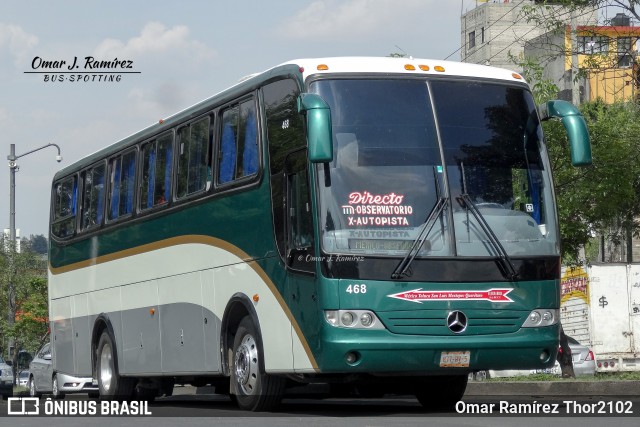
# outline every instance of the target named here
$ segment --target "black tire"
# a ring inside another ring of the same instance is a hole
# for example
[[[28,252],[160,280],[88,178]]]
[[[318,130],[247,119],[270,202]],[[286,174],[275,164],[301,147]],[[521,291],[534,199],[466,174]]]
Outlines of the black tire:
[[[29,393],[30,397],[34,397],[38,398],[41,397],[41,393],[37,391],[37,390],[33,376],[31,375],[29,378],[28,386],[29,390]]]
[[[65,398],[65,394],[59,391],[59,386],[56,373],[54,374],[52,379],[52,383],[51,394],[54,400],[55,399],[63,399]]]
[[[104,400],[125,400],[131,398],[133,393],[135,384],[133,378],[121,377],[119,374],[116,365],[116,353],[113,341],[109,334],[105,331],[101,336],[98,344],[96,358],[96,369],[100,398]]]
[[[461,400],[465,392],[468,380],[468,374],[463,375],[445,376],[436,376],[423,378],[416,382],[414,392],[416,397],[422,406],[428,410],[453,409],[456,403]]]
[[[263,351],[260,347],[259,340],[255,327],[248,315],[240,323],[236,332],[230,363],[231,370],[230,387],[238,406],[243,410],[256,411],[269,411],[278,406],[284,393],[285,379],[280,377],[265,374],[262,368]]]

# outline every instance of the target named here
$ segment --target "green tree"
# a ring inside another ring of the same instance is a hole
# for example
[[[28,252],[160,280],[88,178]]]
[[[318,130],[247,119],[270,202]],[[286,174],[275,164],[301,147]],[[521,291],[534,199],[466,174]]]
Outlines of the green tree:
[[[563,257],[576,260],[579,249],[586,245],[595,232],[601,235],[609,234],[611,229],[629,230],[637,234],[639,230],[638,223],[633,219],[640,215],[640,148],[637,143],[637,139],[640,134],[640,108],[635,102],[608,104],[598,100],[581,105],[581,109],[590,131],[593,157],[593,166],[588,168],[573,168],[570,163],[570,157],[566,135],[560,124],[556,122],[545,124],[546,138],[553,168],[561,229]]]
[[[42,256],[28,250],[17,252],[12,242],[1,241],[0,246],[0,349],[4,355],[9,355],[10,345],[14,348],[12,360],[17,367],[18,351],[22,349],[33,352],[41,342],[48,329],[48,310],[47,301],[46,262]],[[18,373],[16,368],[14,375]]]
[[[22,245],[27,249],[37,254],[43,255],[47,255],[48,251],[48,239],[42,234],[37,235],[30,235],[29,239],[23,240]]]
[[[579,262],[579,250],[586,246],[595,233],[615,242],[623,241],[623,234],[639,234],[640,224],[635,220],[640,214],[640,146],[636,143],[640,132],[640,106],[632,102],[622,102],[607,104],[600,100],[582,104],[581,109],[590,131],[593,159],[593,166],[586,168],[576,168],[571,165],[569,147],[566,132],[559,121],[548,121],[543,124],[554,177],[561,233],[563,262],[568,263]],[[519,62],[512,58],[524,70],[523,74],[530,83],[536,103],[540,104],[557,97],[558,89],[553,82],[543,77],[543,69],[535,59],[527,58]]]

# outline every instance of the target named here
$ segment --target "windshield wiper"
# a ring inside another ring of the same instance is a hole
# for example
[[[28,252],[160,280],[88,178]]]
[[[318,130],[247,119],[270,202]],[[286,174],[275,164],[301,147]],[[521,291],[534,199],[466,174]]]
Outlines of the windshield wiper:
[[[491,244],[498,255],[502,266],[503,272],[510,281],[514,281],[518,278],[518,274],[507,252],[487,222],[484,217],[470,197],[467,190],[465,170],[463,162],[460,162],[459,166],[461,173],[463,188],[463,193],[458,197],[456,199],[467,212],[467,217],[470,210],[471,212],[488,238]],[[467,218],[467,228],[469,226],[469,222]]]
[[[405,276],[409,276],[412,274],[409,271],[410,266],[424,244],[428,235],[447,204],[448,198],[441,195],[440,187],[438,177],[437,169],[434,165],[433,170],[433,176],[437,201],[424,223],[420,232],[417,237],[413,242],[411,247],[406,255],[396,267],[390,277],[395,280]]]
[[[418,254],[426,239],[445,207],[448,198],[440,196],[424,224],[418,236],[414,241],[408,252],[394,270],[391,276],[391,278],[395,280],[410,274],[406,274],[409,269],[410,265]]]
[[[508,279],[512,281],[516,280],[518,278],[518,274],[513,263],[505,249],[489,225],[480,211],[471,199],[469,195],[465,192],[455,199],[470,212],[471,212],[484,232],[487,236],[491,244],[498,255],[505,274]]]

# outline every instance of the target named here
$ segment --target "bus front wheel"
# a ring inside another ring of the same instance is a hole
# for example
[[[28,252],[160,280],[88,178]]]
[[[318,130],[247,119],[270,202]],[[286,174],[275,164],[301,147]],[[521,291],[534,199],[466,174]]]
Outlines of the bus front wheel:
[[[263,370],[261,360],[263,352],[259,345],[255,326],[249,317],[245,317],[240,323],[235,336],[231,358],[231,387],[238,405],[241,409],[253,411],[269,411],[280,403],[284,390],[285,380],[279,377],[267,375]]]
[[[115,359],[116,358],[115,349],[111,336],[105,330],[100,337],[97,349],[97,372],[99,392],[101,398],[107,400],[119,400],[131,398],[134,388],[134,384],[133,379],[120,376],[117,371]]]

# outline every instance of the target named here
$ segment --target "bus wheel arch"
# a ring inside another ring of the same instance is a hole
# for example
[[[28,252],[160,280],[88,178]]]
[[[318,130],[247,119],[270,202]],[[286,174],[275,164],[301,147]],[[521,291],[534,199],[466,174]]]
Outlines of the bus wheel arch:
[[[91,356],[92,370],[94,378],[97,378],[97,352],[100,339],[104,331],[108,332],[114,342],[115,347],[115,336],[113,327],[107,314],[101,313],[96,319],[92,330],[91,345]],[[115,362],[117,368],[117,351],[115,351],[116,357]]]
[[[246,316],[250,317],[256,327],[258,344],[262,347],[262,341],[257,314],[249,297],[241,293],[235,293],[226,305],[221,324],[220,343],[222,366],[223,374],[230,375],[231,352],[233,348],[236,333],[242,321]],[[261,357],[261,369],[264,369],[264,361]]]
[[[113,326],[107,314],[101,313],[94,322],[94,326],[92,332],[91,346],[92,368],[94,376],[98,381],[99,394],[101,399],[108,400],[116,400],[127,399],[133,394],[135,383],[134,378],[120,376],[117,347],[114,330]],[[103,378],[107,372],[111,385],[105,389]]]

